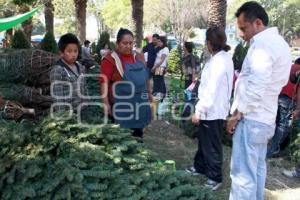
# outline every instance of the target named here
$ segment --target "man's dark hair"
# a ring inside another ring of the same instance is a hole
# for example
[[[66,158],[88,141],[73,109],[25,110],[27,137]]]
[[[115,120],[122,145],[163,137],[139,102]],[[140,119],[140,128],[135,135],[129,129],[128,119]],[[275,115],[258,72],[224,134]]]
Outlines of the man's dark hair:
[[[237,18],[243,13],[246,20],[250,22],[253,22],[257,18],[263,21],[264,26],[267,26],[269,22],[269,19],[267,14],[264,8],[258,3],[254,1],[250,1],[245,3],[236,11],[235,15]]]
[[[300,65],[300,57],[296,59],[294,63],[298,65]]]
[[[160,36],[159,35],[155,33],[155,34],[152,35],[152,38],[160,39]]]
[[[85,40],[84,43],[85,46],[90,44],[91,42],[89,40]]]
[[[75,35],[71,33],[68,33],[64,35],[59,39],[58,45],[58,49],[62,52],[64,52],[65,48],[70,44],[74,44],[78,46],[78,50],[80,50],[80,43],[78,39]]]
[[[186,42],[185,41],[184,46],[189,53],[192,53],[194,46],[195,45],[191,42]]]
[[[133,33],[129,30],[124,28],[120,28],[117,34],[117,41],[115,42],[119,43],[122,39],[124,35],[132,35],[130,36],[134,37]]]

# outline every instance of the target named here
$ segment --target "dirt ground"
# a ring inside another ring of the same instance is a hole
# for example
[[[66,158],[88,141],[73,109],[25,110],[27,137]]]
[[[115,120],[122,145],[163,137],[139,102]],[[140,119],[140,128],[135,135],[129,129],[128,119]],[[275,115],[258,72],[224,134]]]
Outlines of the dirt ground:
[[[156,153],[161,160],[174,160],[176,163],[176,170],[182,170],[186,167],[191,165],[193,162],[194,155],[197,149],[197,141],[190,138],[185,135],[183,130],[176,125],[170,123],[164,120],[155,120],[146,128],[144,142],[146,146]],[[267,161],[268,163],[268,171],[266,183],[265,196],[265,200],[300,200],[300,179],[289,179],[283,176],[281,172],[284,167],[288,168],[293,166],[294,164],[289,161],[282,158],[275,158]],[[223,149],[224,155],[224,160],[223,169],[224,179],[222,188],[215,193],[219,200],[224,200],[228,199],[231,181],[229,176],[230,170],[230,162],[231,148],[225,145]],[[205,177],[199,176],[199,184],[204,184],[206,180]]]

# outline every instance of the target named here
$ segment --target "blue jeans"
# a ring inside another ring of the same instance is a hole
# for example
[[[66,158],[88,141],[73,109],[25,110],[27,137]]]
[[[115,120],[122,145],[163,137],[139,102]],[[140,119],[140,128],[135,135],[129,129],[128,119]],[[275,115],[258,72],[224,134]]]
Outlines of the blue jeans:
[[[266,162],[265,160],[266,156],[268,139],[272,137],[274,133],[275,126],[269,125],[259,122],[252,120],[246,119],[242,119],[238,124],[235,132],[233,138],[233,145],[231,161],[231,170],[230,174],[232,181],[230,196],[230,200],[264,200],[264,190],[266,175]]]
[[[287,137],[290,131],[290,123],[289,123],[291,119],[291,109],[292,99],[287,96],[283,95],[280,95],[278,101],[278,109],[276,122],[276,126],[275,133],[272,139],[271,144],[268,149],[267,153],[267,157],[271,157],[279,153],[280,151],[280,146],[284,141]]]

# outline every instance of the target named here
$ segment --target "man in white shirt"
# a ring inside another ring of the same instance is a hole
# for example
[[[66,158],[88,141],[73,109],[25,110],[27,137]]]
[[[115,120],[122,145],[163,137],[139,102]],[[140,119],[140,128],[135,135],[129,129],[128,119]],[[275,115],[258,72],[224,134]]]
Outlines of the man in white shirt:
[[[288,81],[291,63],[292,59],[289,50],[289,46],[279,34],[277,28],[267,28],[268,22],[268,15],[262,6],[256,2],[251,1],[242,5],[236,12],[237,24],[240,30],[240,35],[245,41],[250,42],[250,47],[243,63],[242,70],[236,83],[235,90],[234,101],[231,110],[232,115],[227,124],[227,131],[233,134],[233,147],[231,161],[231,174],[232,183],[230,195],[230,200],[263,200],[266,175],[266,162],[265,162],[268,140],[273,136],[275,127],[275,121],[277,110],[278,96],[282,88]]]

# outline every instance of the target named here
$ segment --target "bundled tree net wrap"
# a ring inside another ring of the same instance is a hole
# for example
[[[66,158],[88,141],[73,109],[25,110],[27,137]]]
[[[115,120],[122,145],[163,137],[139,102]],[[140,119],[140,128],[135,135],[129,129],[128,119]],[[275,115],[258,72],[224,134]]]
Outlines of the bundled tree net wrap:
[[[27,114],[31,115],[35,115],[35,110],[33,109],[25,108],[20,104],[17,102],[6,100],[5,100],[0,97],[0,117],[6,119],[11,119],[16,120],[20,119],[23,115]]]
[[[22,117],[26,112],[23,106],[34,109],[37,118],[48,113],[52,102],[50,94],[50,80],[49,75],[53,65],[58,61],[58,56],[52,53],[36,49],[5,49],[0,51],[0,95],[6,102],[10,102],[2,108],[2,117],[8,119],[17,119]]]
[[[41,89],[38,89],[20,84],[6,83],[0,83],[0,96],[7,100],[12,100],[17,101],[23,105],[30,106],[30,108],[32,104],[36,104],[43,107],[50,107],[52,102],[52,97],[48,95],[42,95],[42,93]]]
[[[0,82],[21,82],[32,81],[34,80],[43,74],[47,73],[51,70],[51,66],[53,66],[58,59],[57,55],[52,54],[52,53],[40,50],[28,50],[23,49],[21,50],[7,50],[0,54]]]

